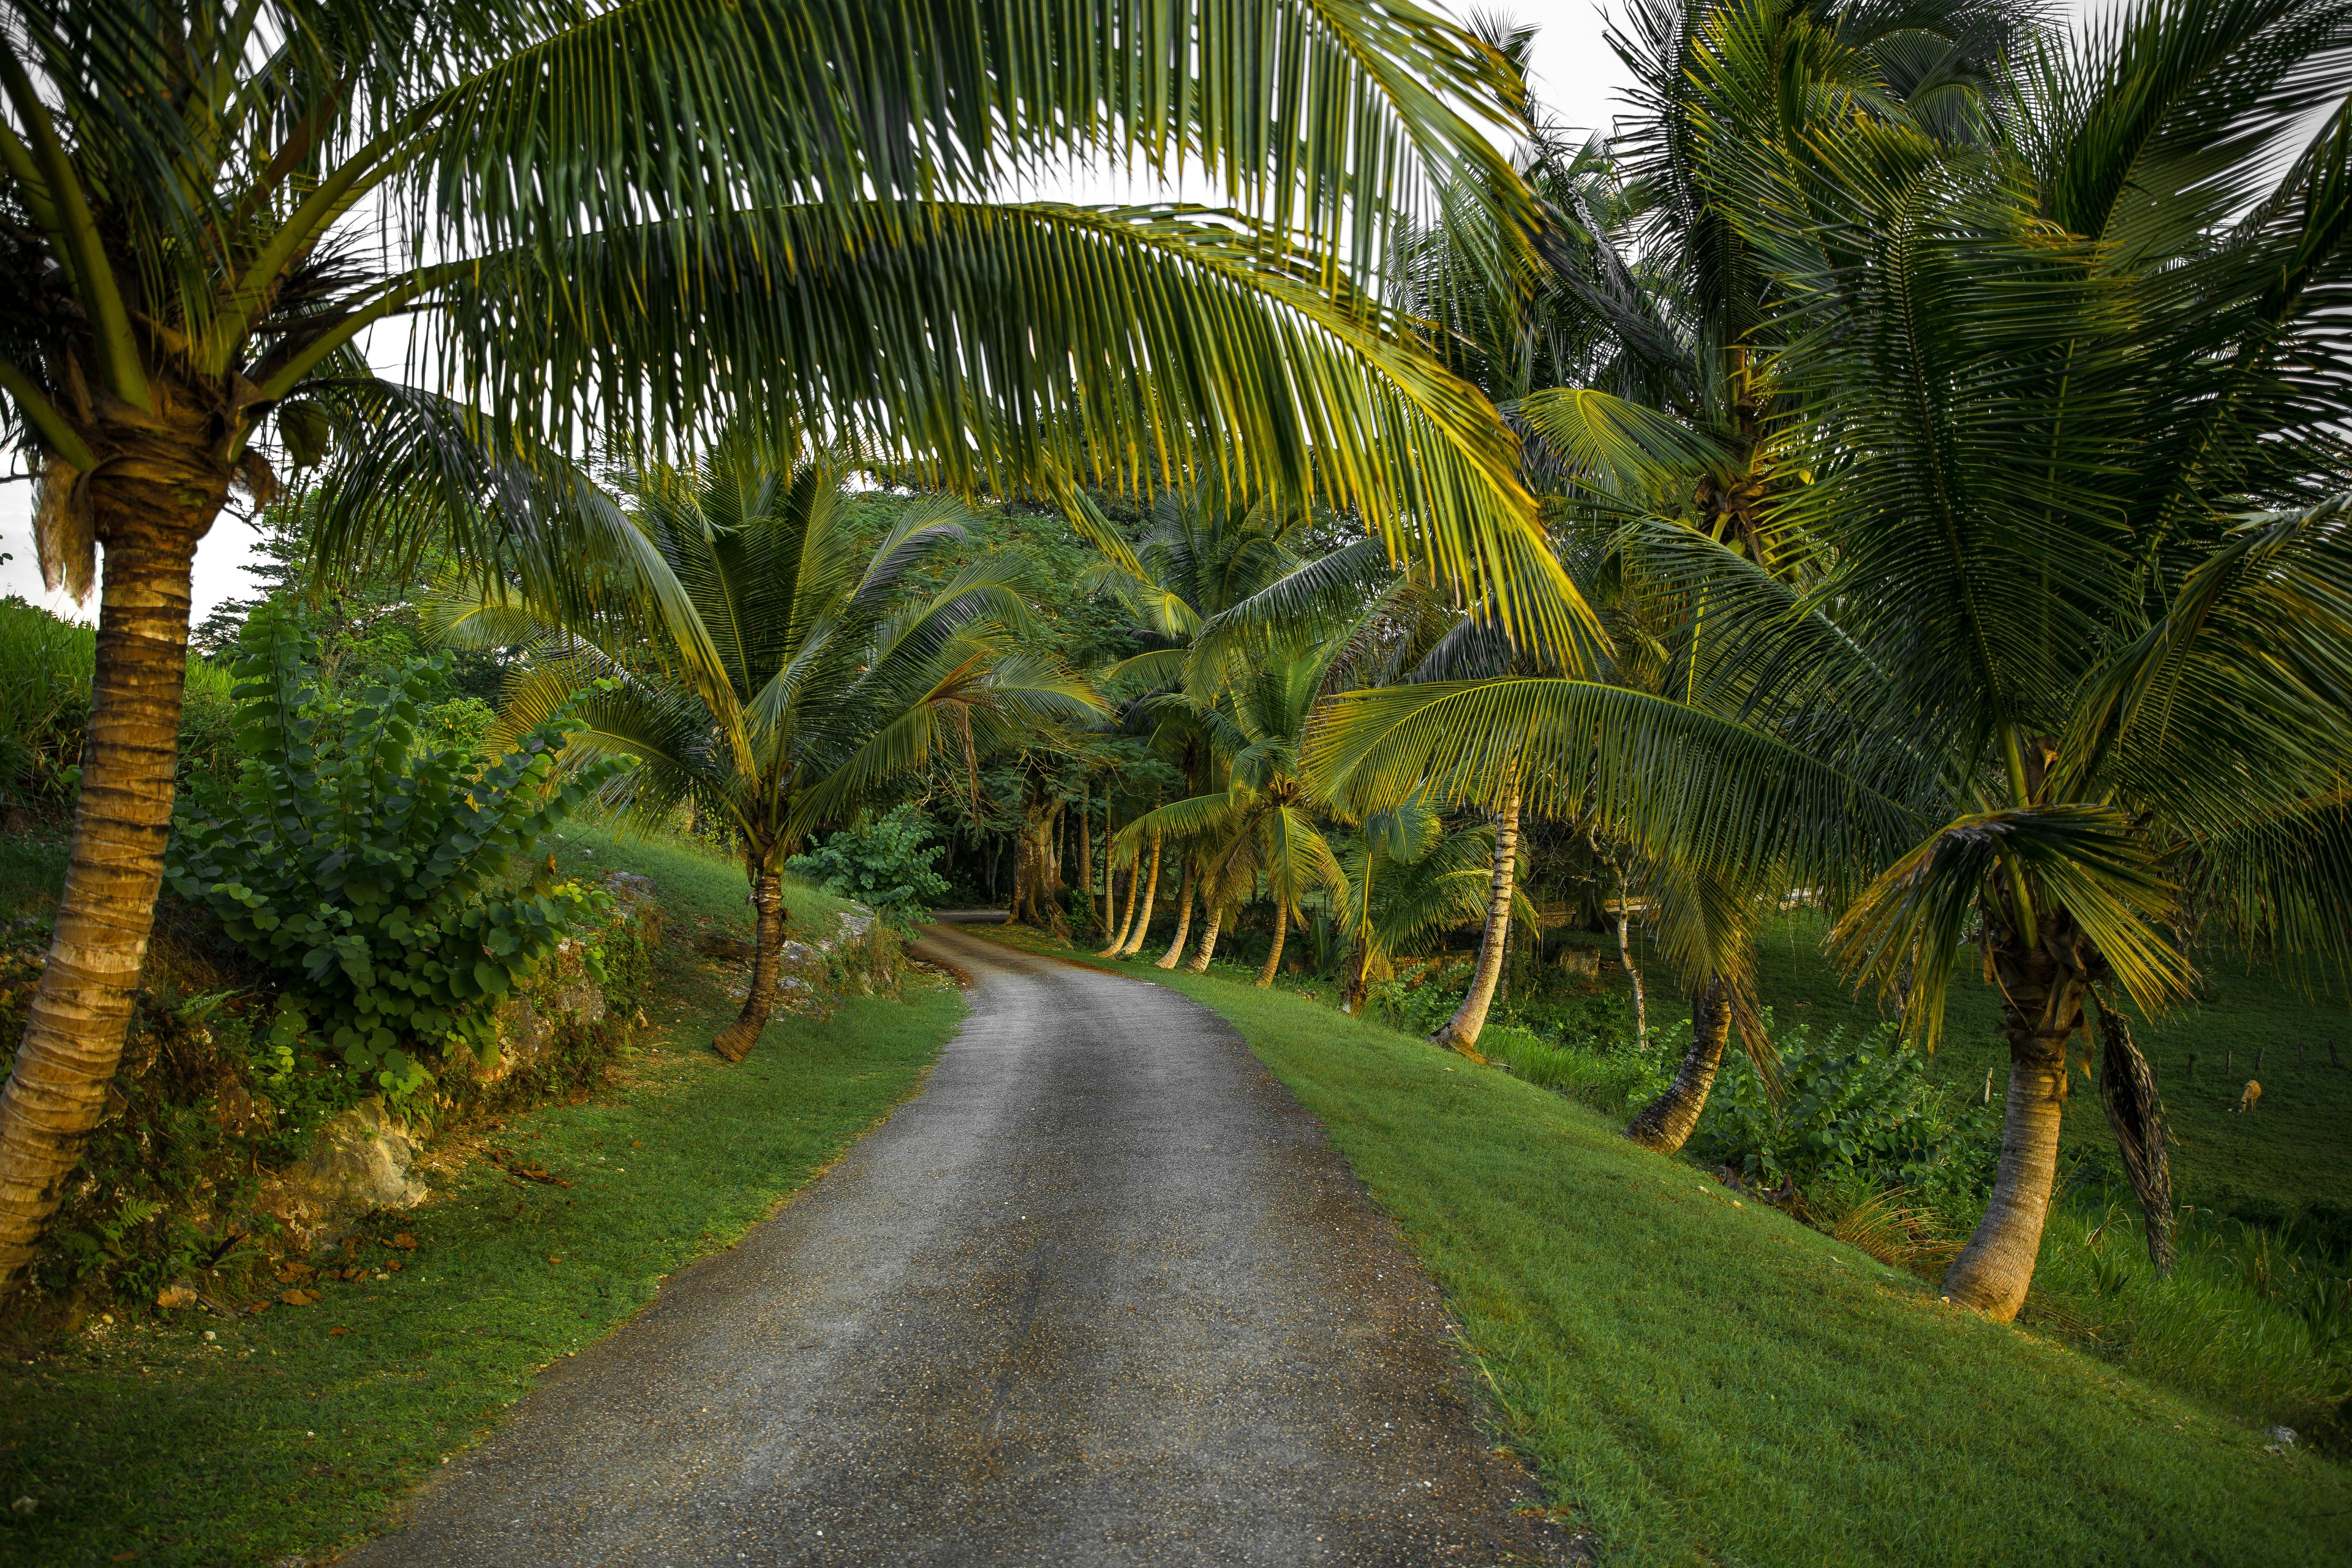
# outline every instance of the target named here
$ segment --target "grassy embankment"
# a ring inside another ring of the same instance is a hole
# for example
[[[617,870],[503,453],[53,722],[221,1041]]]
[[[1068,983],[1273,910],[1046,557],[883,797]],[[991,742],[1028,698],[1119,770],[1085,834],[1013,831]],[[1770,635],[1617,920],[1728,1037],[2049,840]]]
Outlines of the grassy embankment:
[[[2202,1000],[2135,1026],[2135,1038],[2159,1070],[2159,1085],[2174,1141],[2174,1175],[2184,1203],[2284,1217],[2311,1203],[2352,1204],[2352,1019],[2342,999],[2314,999],[2270,973],[2219,958],[2205,960]],[[1871,999],[1854,1000],[1821,950],[1822,921],[1810,913],[1786,921],[1759,951],[1760,985],[1783,1022],[1801,1017],[1821,1027],[1868,1024],[1879,1016]],[[1996,1097],[2006,1070],[2006,1046],[1994,1036],[2000,1005],[1994,989],[1970,971],[1955,984],[1947,1036],[1932,1070],[1939,1080],[1979,1090],[1989,1068],[1994,1070]],[[2085,1093],[2064,1121],[2062,1148],[2112,1148],[2112,1139],[2093,1097]],[[2232,1111],[2246,1080],[2258,1078],[2265,1090],[2255,1113],[2243,1117]],[[2330,1060],[2332,1040],[2344,1065]]]
[[[1454,1308],[1501,1436],[1534,1463],[1559,1507],[1599,1537],[1606,1563],[2284,1564],[2343,1563],[2352,1552],[2352,1475],[2324,1457],[2271,1454],[2254,1426],[2027,1331],[1995,1325],[1937,1302],[1930,1287],[1759,1204],[1743,1204],[1686,1163],[1631,1146],[1597,1111],[1279,988],[1261,993],[1233,973],[1195,977],[1131,962],[1112,966],[1179,990],[1225,1016],[1311,1113],[1404,1233]],[[1030,947],[1067,952],[1031,932],[974,928]]]
[[[543,1366],[610,1331],[650,1300],[663,1277],[697,1257],[729,1246],[913,1089],[963,1013],[959,994],[917,979],[904,1000],[851,999],[827,1022],[780,1017],[744,1066],[730,1068],[701,1047],[732,1013],[728,972],[674,940],[664,947],[655,1023],[607,1094],[508,1118],[488,1140],[522,1152],[569,1187],[520,1182],[464,1153],[483,1139],[460,1133],[433,1151],[435,1199],[419,1211],[381,1217],[359,1257],[398,1271],[325,1289],[318,1304],[223,1321],[184,1312],[167,1325],[104,1325],[0,1373],[0,1489],[35,1502],[31,1514],[0,1513],[0,1563],[264,1563],[295,1552],[316,1554],[382,1529],[397,1500],[446,1457],[486,1438]],[[554,849],[567,869],[626,868],[654,877],[674,921],[702,916],[748,930],[740,869],[682,846],[626,842],[575,826]],[[42,884],[25,850],[0,850],[0,889],[30,895]],[[838,901],[799,889],[788,895],[797,921],[829,923]],[[381,1245],[399,1233],[414,1237],[414,1249]]]

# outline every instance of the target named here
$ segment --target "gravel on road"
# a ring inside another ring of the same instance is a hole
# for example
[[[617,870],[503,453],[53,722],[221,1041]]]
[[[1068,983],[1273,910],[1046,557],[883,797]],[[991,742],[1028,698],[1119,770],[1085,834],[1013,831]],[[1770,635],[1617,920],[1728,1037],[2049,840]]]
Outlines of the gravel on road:
[[[1162,987],[1039,957],[940,924],[917,952],[967,976],[971,1012],[921,1093],[738,1246],[676,1275],[647,1310],[609,1339],[552,1367],[499,1434],[435,1476],[399,1531],[352,1552],[350,1565],[1094,1564],[1482,1564],[1576,1561],[1577,1544],[1537,1513],[1534,1481],[1477,1431],[1444,1303],[1319,1130],[1219,1017]]]

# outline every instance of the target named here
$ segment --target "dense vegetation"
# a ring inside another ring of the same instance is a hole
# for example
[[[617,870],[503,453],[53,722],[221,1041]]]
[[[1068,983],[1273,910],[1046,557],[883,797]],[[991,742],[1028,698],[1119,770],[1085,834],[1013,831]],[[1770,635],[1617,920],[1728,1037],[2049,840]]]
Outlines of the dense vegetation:
[[[630,867],[697,901],[688,944],[742,972],[717,1053],[754,1063],[785,1000],[896,984],[896,937],[935,903],[997,904],[1044,943],[1309,994],[1437,1049],[1378,1037],[1398,1086],[1475,1069],[1508,1184],[1528,1126],[1620,1129],[1652,1154],[1588,1154],[1636,1184],[1677,1169],[1854,1245],[1999,1323],[2021,1318],[2197,1398],[2340,1445],[2352,1390],[2352,1089],[2328,1023],[2352,973],[2352,26],[2339,0],[2143,0],[2066,28],[2017,0],[1635,0],[1611,37],[1637,86],[1612,136],[1575,141],[1527,89],[1528,34],[1397,6],[1215,0],[1097,13],[1053,2],[850,9],[771,0],[676,7],[184,0],[97,7],[10,0],[0,42],[0,411],[39,483],[36,545],[52,583],[102,591],[95,632],[0,604],[0,797],[16,883],[0,1018],[21,1040],[0,1104],[0,1302],[44,1327],[249,1288],[301,1263],[248,1217],[251,1184],[331,1115],[436,1116],[442,1130],[616,1082],[653,982]],[[1041,168],[1094,160],[1206,177],[1223,207],[1097,208],[1004,197]],[[269,564],[257,593],[189,627],[190,555],[236,492],[260,514]],[[509,1077],[499,1010],[565,981],[583,965],[609,1002]],[[377,375],[353,345],[387,315],[414,321],[420,381]],[[1674,1535],[1632,1483],[1592,1518],[1625,1549]]]

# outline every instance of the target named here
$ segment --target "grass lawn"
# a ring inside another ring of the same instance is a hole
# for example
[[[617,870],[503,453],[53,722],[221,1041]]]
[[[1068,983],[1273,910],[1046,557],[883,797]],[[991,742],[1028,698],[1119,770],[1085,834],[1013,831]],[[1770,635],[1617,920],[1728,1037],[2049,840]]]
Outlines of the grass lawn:
[[[0,1563],[268,1563],[289,1552],[320,1553],[381,1530],[394,1501],[444,1458],[487,1437],[543,1366],[615,1327],[650,1300],[663,1277],[698,1255],[727,1247],[912,1091],[964,1012],[958,993],[912,979],[906,1002],[852,998],[826,1022],[778,1019],[744,1066],[730,1068],[699,1047],[734,1014],[724,974],[674,942],[664,948],[656,1029],[626,1065],[627,1083],[595,1100],[511,1117],[487,1141],[525,1152],[570,1187],[521,1183],[477,1160],[451,1177],[426,1170],[435,1200],[374,1228],[414,1237],[414,1250],[371,1244],[360,1256],[403,1268],[382,1279],[328,1285],[320,1303],[225,1321],[185,1312],[167,1327],[102,1326],[34,1361],[0,1369],[0,1492],[36,1502],[29,1517],[0,1512]],[[747,922],[739,868],[730,911],[714,872],[690,851],[632,843],[606,857],[604,838],[560,848],[656,876],[672,912]],[[837,901],[801,892],[794,916],[820,915]]]
[[[1456,1310],[1500,1435],[1535,1464],[1559,1508],[1598,1538],[1609,1564],[2334,1564],[2352,1560],[2352,1473],[2322,1457],[2272,1455],[2255,1428],[2052,1341],[1942,1305],[1928,1287],[1765,1206],[1744,1205],[1685,1163],[1628,1144],[1612,1121],[1555,1095],[1286,992],[1129,963],[1110,966],[1176,988],[1228,1017],[1311,1113],[1404,1233]],[[976,926],[977,932],[1053,952],[1036,933]]]
[[[622,870],[652,878],[659,887],[661,903],[671,920],[690,929],[702,919],[750,933],[751,924],[748,880],[741,862],[693,842],[667,837],[646,837],[604,825],[575,820],[541,837],[540,849],[554,854],[560,870],[573,877],[600,879],[605,872]],[[790,935],[829,937],[835,931],[835,914],[851,910],[848,901],[787,878],[782,885]]]

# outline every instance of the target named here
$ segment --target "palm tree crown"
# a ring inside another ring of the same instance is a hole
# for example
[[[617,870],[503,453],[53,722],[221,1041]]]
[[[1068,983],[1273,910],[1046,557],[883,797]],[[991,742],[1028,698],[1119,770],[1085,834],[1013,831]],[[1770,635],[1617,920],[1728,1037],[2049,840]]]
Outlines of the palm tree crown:
[[[533,652],[504,704],[498,735],[524,732],[595,679],[611,685],[577,706],[589,725],[566,749],[573,764],[613,754],[636,759],[611,793],[643,823],[660,823],[688,804],[738,838],[760,916],[758,963],[743,1017],[720,1038],[720,1049],[739,1058],[756,1038],[773,1002],[773,956],[782,933],[781,870],[812,828],[846,816],[888,783],[922,771],[943,755],[964,765],[1045,724],[1090,718],[1099,707],[1086,686],[1015,647],[1029,613],[1016,588],[1027,563],[1009,552],[984,557],[929,589],[912,576],[933,552],[963,538],[960,503],[938,499],[911,502],[877,541],[862,537],[845,503],[838,468],[818,458],[769,456],[738,441],[699,468],[644,470],[629,478],[634,520],[653,545],[646,596],[664,607],[659,636],[645,639],[636,617],[538,612],[509,592],[447,606],[443,634],[457,644],[528,645]]]

